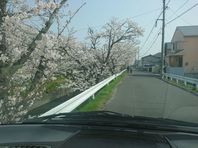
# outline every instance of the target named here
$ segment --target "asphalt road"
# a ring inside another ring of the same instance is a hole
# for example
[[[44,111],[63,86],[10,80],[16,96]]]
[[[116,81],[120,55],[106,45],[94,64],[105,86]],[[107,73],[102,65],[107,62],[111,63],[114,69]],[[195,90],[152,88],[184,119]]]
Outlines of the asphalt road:
[[[138,116],[158,117],[167,118],[186,121],[193,122],[198,122],[198,96],[177,87],[169,84],[151,75],[148,76],[147,74],[139,73],[136,72],[136,75],[132,76],[128,75],[121,83],[116,90],[113,96],[110,100],[106,105],[104,109],[106,110],[118,112]]]

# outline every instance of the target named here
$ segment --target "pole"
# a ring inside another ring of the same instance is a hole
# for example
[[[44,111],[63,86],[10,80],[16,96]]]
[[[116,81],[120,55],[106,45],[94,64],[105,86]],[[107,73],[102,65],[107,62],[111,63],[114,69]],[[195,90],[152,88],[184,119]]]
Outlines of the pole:
[[[163,75],[164,71],[164,66],[165,62],[164,59],[165,61],[164,56],[165,56],[164,53],[164,44],[165,30],[165,13],[166,5],[165,7],[166,3],[165,5],[166,1],[167,0],[163,0],[163,11],[162,26],[162,36],[161,51],[161,77]]]

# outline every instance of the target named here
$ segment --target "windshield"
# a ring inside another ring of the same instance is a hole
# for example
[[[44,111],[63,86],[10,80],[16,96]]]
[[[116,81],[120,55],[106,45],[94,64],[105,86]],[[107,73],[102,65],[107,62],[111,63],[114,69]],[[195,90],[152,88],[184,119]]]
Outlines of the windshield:
[[[65,113],[74,113],[93,111],[107,111],[125,114],[132,116],[153,117],[151,118],[172,119],[180,122],[184,122],[198,123],[198,21],[197,17],[198,11],[197,7],[198,5],[197,0],[151,0],[147,1],[143,0],[78,0],[1,0],[0,5],[0,124],[18,123],[27,119]]]

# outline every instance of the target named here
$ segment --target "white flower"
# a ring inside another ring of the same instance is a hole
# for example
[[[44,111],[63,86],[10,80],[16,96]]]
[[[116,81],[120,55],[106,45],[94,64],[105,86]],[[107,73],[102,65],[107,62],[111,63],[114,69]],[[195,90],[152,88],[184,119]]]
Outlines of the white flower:
[[[10,59],[5,55],[3,54],[0,55],[0,60],[4,62],[4,63]]]

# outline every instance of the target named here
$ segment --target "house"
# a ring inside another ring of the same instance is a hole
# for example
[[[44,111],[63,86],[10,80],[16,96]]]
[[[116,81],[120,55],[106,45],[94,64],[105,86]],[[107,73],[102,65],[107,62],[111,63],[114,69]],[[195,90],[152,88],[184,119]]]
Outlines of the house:
[[[161,61],[161,53],[157,53],[153,55],[147,55],[149,56],[142,57],[141,61],[142,67],[143,70],[148,72],[152,72],[159,73]]]
[[[181,26],[177,27],[170,43],[165,43],[165,58],[166,72],[169,73],[185,76],[198,78],[198,26]]]
[[[132,65],[137,69],[141,68],[142,65],[141,60],[135,60],[134,64]]]

